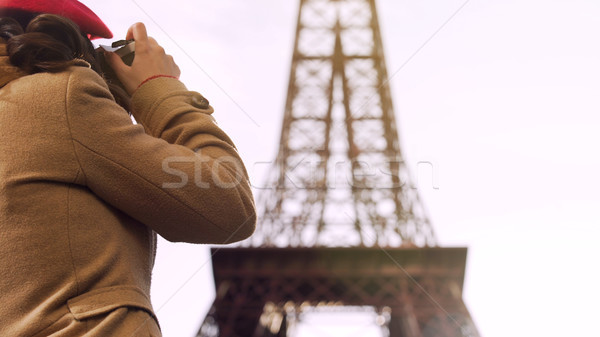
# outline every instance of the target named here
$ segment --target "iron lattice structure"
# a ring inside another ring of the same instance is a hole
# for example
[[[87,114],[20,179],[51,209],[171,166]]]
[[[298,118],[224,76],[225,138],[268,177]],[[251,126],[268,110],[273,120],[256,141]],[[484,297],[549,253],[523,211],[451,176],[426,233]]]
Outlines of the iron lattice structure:
[[[467,248],[437,248],[433,231],[402,157],[389,87],[381,37],[374,0],[300,0],[300,6],[288,92],[277,160],[266,187],[259,195],[259,223],[256,234],[237,248],[212,248],[216,298],[198,333],[199,337],[295,337],[294,329],[306,319],[309,312],[327,308],[334,310],[357,310],[373,314],[373,324],[380,328],[380,337],[479,337],[478,333],[462,300],[462,290]]]
[[[213,249],[213,266],[217,294],[214,302],[198,333],[199,337],[279,337],[294,336],[294,330],[308,312],[325,308],[338,311],[353,310],[377,313],[371,324],[377,326],[382,330],[376,335],[365,335],[355,331],[351,336],[418,337],[480,337],[462,300],[462,290],[467,249],[463,248],[442,248],[438,247],[373,249],[369,247],[335,248],[303,248],[257,248]],[[324,334],[310,336],[336,336],[336,331],[326,330]]]
[[[432,229],[401,154],[379,27],[374,0],[303,0],[300,7],[287,99],[277,161],[259,202],[262,223],[251,241],[250,246],[306,247],[325,246],[398,246],[402,244],[433,245],[435,241]]]

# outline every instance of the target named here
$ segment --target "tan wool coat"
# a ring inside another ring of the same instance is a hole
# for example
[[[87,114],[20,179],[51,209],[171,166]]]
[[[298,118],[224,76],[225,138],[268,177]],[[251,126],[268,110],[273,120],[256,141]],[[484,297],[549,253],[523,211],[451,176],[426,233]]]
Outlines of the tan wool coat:
[[[9,64],[4,44],[0,45],[0,336],[47,336],[60,337],[83,336],[161,336],[149,297],[151,274],[155,253],[156,233],[171,241],[198,243],[228,243],[246,238],[253,232],[256,220],[254,204],[246,172],[231,139],[215,124],[211,109],[198,93],[189,91],[176,79],[162,77],[150,80],[141,86],[132,96],[132,113],[139,124],[134,124],[127,113],[116,104],[103,79],[83,61],[74,61],[72,66],[60,73],[42,73],[25,76]]]

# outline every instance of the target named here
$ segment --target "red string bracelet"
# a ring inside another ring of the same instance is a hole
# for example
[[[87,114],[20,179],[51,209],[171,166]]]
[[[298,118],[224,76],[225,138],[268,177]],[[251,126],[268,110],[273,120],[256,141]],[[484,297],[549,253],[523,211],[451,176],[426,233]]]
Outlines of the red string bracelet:
[[[140,88],[142,85],[151,80],[154,79],[162,77],[164,77],[178,79],[177,77],[169,75],[164,75],[160,74],[158,75],[154,75],[148,78],[143,81],[137,86],[136,90]]]

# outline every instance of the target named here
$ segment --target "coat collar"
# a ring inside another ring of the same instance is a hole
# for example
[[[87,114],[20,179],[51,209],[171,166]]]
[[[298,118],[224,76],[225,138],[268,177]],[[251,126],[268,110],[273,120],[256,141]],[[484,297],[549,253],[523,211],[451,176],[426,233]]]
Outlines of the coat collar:
[[[8,55],[6,51],[6,44],[0,40],[0,88],[4,87],[8,82],[12,81],[21,77],[25,76],[26,74],[18,68],[14,66],[10,63]]]

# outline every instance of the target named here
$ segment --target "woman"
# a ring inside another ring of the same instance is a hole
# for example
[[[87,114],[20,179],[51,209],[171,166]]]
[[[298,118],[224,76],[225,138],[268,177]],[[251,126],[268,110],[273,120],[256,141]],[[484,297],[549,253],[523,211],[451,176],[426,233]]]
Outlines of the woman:
[[[149,299],[150,283],[157,233],[168,240],[196,243],[228,243],[244,239],[253,232],[256,219],[253,201],[245,169],[231,140],[216,125],[211,115],[213,110],[199,93],[189,91],[178,79],[179,68],[157,43],[147,36],[144,24],[134,24],[125,38],[135,40],[136,55],[131,67],[127,66],[114,54],[105,55],[128,93],[111,90],[102,76],[88,37],[110,37],[110,32],[90,10],[75,0],[49,1],[3,0],[0,6],[0,140],[0,336],[161,336]],[[139,124],[134,125],[123,106],[127,106]]]

